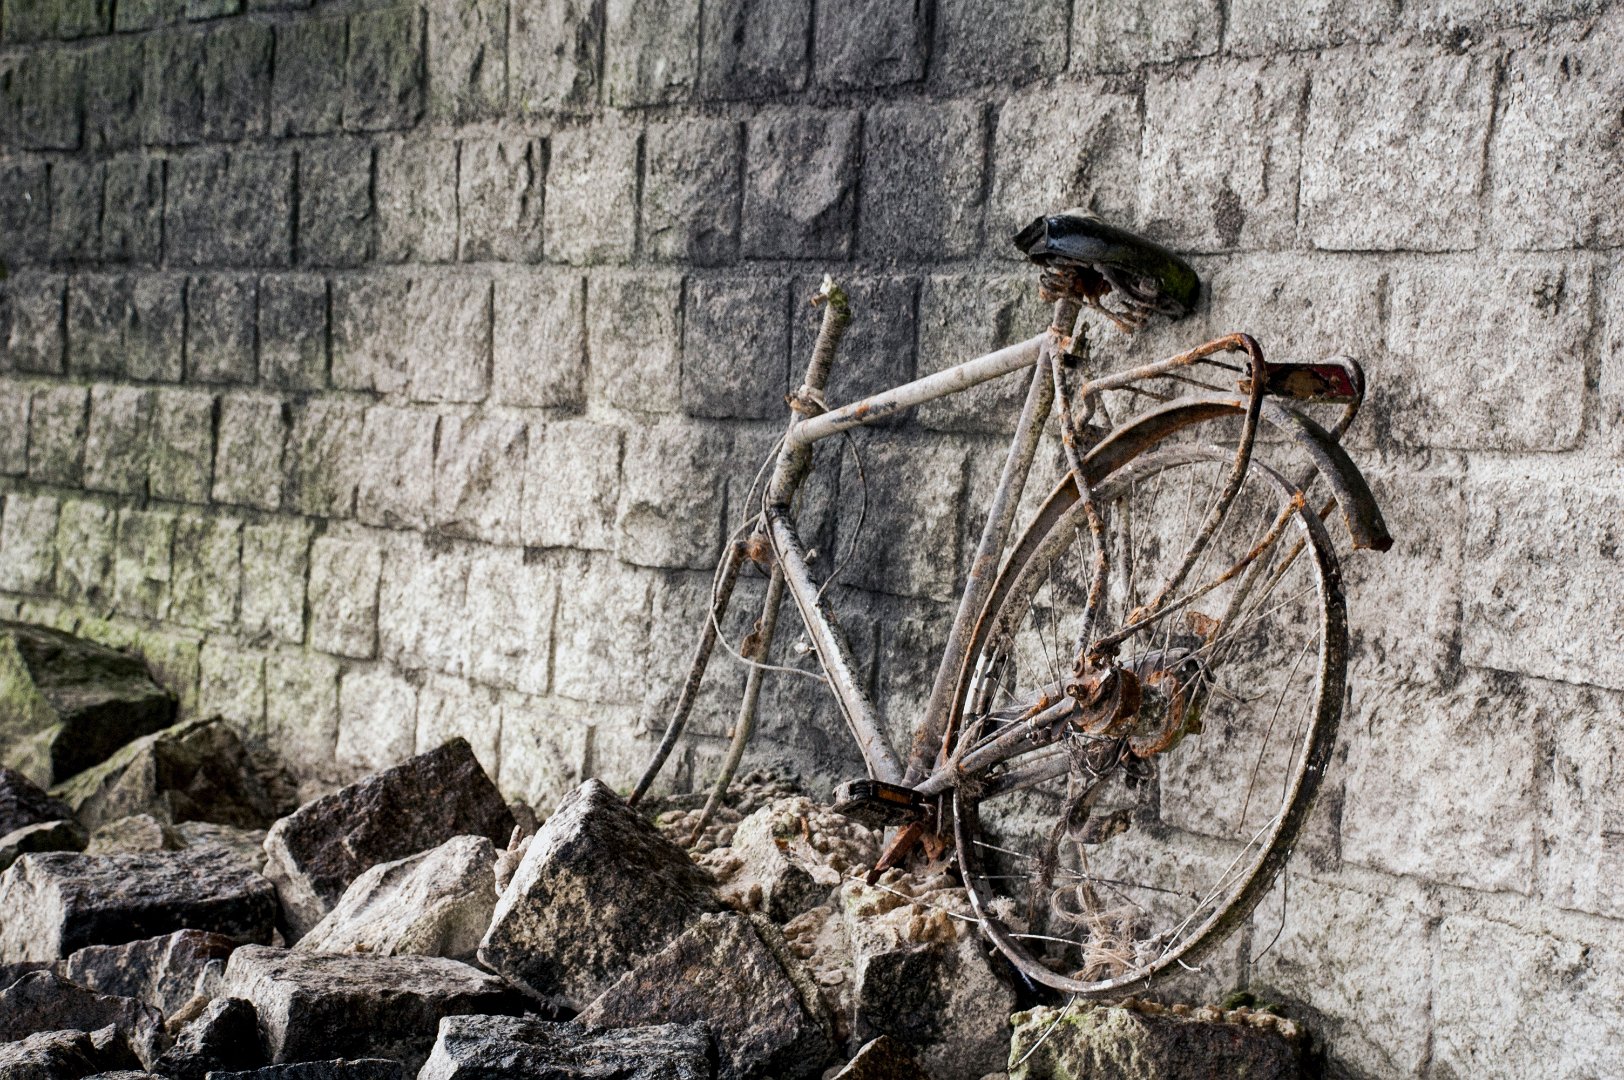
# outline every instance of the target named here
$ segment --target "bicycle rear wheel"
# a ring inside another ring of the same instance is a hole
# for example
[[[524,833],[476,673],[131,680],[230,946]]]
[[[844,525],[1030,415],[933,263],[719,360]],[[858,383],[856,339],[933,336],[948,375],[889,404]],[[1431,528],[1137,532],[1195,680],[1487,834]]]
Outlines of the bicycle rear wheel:
[[[1137,456],[1094,485],[1110,566],[1096,614],[1087,607],[1096,546],[1080,501],[1058,517],[1036,544],[1021,544],[994,591],[960,689],[960,760],[986,762],[995,741],[1023,748],[1017,756],[972,767],[955,794],[955,831],[961,871],[988,936],[1029,978],[1057,989],[1088,996],[1120,993],[1191,965],[1250,914],[1289,853],[1323,776],[1344,699],[1347,641],[1340,577],[1327,531],[1293,486],[1255,458],[1215,532],[1204,528],[1234,463],[1230,450],[1165,443]],[[1092,709],[1078,707],[1074,658],[1103,644],[1113,656],[1109,680]],[[1156,594],[1188,568],[1157,606]]]

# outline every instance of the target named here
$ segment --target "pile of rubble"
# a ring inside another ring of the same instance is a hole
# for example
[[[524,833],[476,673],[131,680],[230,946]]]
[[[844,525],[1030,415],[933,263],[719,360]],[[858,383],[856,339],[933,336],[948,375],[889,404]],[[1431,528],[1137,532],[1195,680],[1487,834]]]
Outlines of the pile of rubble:
[[[892,871],[871,887],[861,877],[878,855],[876,836],[778,782],[757,777],[689,852],[693,812],[672,808],[651,821],[595,779],[578,787],[539,825],[528,806],[506,803],[461,738],[292,809],[281,785],[220,721],[117,720],[116,692],[101,695],[102,721],[70,720],[64,710],[96,693],[53,694],[45,665],[17,661],[30,648],[89,649],[0,625],[0,730],[0,753],[19,765],[0,774],[0,1076],[25,1080],[94,1077],[474,1080],[501,1077],[762,1080],[883,1077],[976,1080],[1001,1072],[1035,1026],[1060,1027],[1045,1015],[1009,1022],[1017,998],[978,939],[963,892],[948,879],[916,880]],[[72,725],[125,725],[132,737],[66,777],[58,747]],[[1031,1070],[1023,1062],[1014,1078],[1097,1074]],[[1026,1058],[1055,1063],[1063,1038]],[[1231,1024],[1285,1045],[1277,1029]],[[23,683],[36,695],[27,712],[14,706]]]

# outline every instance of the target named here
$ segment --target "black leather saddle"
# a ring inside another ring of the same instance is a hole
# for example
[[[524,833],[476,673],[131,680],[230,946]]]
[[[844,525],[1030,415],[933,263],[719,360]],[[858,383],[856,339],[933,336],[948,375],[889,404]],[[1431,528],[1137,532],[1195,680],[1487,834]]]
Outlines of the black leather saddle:
[[[1044,269],[1043,287],[1055,296],[1070,293],[1108,316],[1127,332],[1140,329],[1154,313],[1178,320],[1192,311],[1201,293],[1199,277],[1188,263],[1161,245],[1103,221],[1077,208],[1038,218],[1013,236],[1014,243],[1025,255]],[[1102,301],[1113,293],[1118,309],[1107,308]]]

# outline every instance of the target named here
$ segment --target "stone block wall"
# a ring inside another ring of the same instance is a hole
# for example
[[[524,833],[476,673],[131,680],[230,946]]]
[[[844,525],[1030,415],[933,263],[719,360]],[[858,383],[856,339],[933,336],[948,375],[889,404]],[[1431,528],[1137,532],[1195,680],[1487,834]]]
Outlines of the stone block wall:
[[[1624,1041],[1624,616],[1617,605],[1624,456],[1623,8],[1596,0],[1323,4],[1297,0],[705,0],[3,0],[0,55],[0,613],[139,650],[192,713],[223,713],[319,783],[378,767],[462,733],[506,791],[546,807],[582,774],[629,785],[664,719],[717,555],[777,434],[816,325],[805,299],[826,270],[841,276],[859,309],[830,396],[847,399],[1032,334],[1044,316],[1006,236],[1036,213],[1082,204],[1192,253],[1210,288],[1195,318],[1133,341],[1101,338],[1113,363],[1245,328],[1279,358],[1348,352],[1365,362],[1373,400],[1355,440],[1399,539],[1392,554],[1350,560],[1356,686],[1335,768],[1305,847],[1219,977],[1310,1006],[1346,1072],[1368,1076],[1605,1075]],[[1023,388],[995,383],[862,436],[863,477],[832,445],[806,503],[810,541],[835,559],[863,521],[866,548],[843,572],[837,597],[877,698],[900,731],[920,702]],[[820,784],[853,766],[840,723],[810,680],[770,680],[758,757],[787,759]],[[702,783],[722,751],[739,669],[723,664],[675,782]]]

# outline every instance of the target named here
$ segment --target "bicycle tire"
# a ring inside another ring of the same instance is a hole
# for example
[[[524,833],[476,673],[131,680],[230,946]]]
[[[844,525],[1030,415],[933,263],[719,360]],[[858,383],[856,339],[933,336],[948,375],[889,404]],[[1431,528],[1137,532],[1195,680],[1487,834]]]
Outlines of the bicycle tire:
[[[1199,600],[1205,610],[1228,609],[1215,630],[1193,602],[1125,639],[1125,666],[1166,687],[1159,720],[1148,695],[1125,733],[1086,735],[1067,723],[1057,743],[966,774],[954,794],[954,830],[960,869],[987,936],[1030,980],[1085,998],[1121,994],[1190,967],[1249,916],[1288,857],[1323,778],[1345,698],[1347,633],[1339,570],[1326,527],[1279,474],[1254,457],[1241,491],[1177,599],[1189,596],[1236,565],[1232,548],[1250,536],[1254,560]],[[1074,486],[1071,507],[1037,519],[1002,571],[978,628],[960,685],[957,752],[963,757],[1037,704],[1037,691],[1066,681],[1052,654],[1040,663],[1038,653],[1064,646],[1063,619],[1086,615],[1092,537]],[[1199,513],[1169,514],[1162,488],[1175,471],[1219,485],[1235,454],[1170,436],[1143,447],[1092,485],[1115,554],[1095,639],[1108,637],[1136,607],[1135,575],[1183,557],[1177,537],[1198,534]],[[1174,743],[1140,757],[1168,737],[1176,701],[1187,691]],[[1275,536],[1264,554],[1255,554],[1264,518]],[[1265,794],[1264,775],[1281,784],[1278,804]],[[1174,643],[1180,614],[1190,630]],[[1086,548],[1086,557],[1067,565],[1068,554]],[[1278,724],[1289,697],[1290,721]]]

